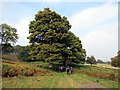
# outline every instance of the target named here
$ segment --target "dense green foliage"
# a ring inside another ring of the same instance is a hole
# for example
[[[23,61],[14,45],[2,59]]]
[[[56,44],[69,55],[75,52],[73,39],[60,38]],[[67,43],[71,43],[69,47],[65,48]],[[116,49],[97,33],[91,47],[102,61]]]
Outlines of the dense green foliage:
[[[22,48],[23,47],[19,45],[15,45],[14,47],[13,45],[14,51],[14,53],[19,53],[19,52]]]
[[[18,57],[19,59],[23,61],[30,61],[30,57],[29,59],[30,55],[29,54],[30,50],[29,46],[21,46],[20,48],[19,46]]]
[[[2,45],[2,49],[3,53],[8,53],[13,51],[13,49],[12,44],[16,43],[17,39],[18,39],[17,30],[14,28],[13,28],[10,26],[6,24],[1,24],[0,27],[0,31],[1,29],[0,34],[0,38],[2,42],[1,45]]]
[[[0,25],[2,32],[1,30],[0,35],[2,38],[2,43],[15,43],[17,41],[18,37],[17,30],[14,28],[13,28],[10,26],[6,24],[2,24]]]
[[[6,44],[2,44],[2,53],[10,53],[14,51],[14,50],[13,46],[9,43],[4,43]]]
[[[119,51],[117,56],[116,56],[113,58],[111,58],[111,65],[115,67],[120,67],[120,51]]]
[[[70,26],[69,22],[66,17],[62,17],[58,14],[56,12],[52,11],[48,8],[46,8],[42,11],[39,11],[38,14],[35,15],[35,19],[34,20],[30,22],[29,29],[30,36],[28,38],[30,41],[30,48],[31,50],[29,54],[30,54],[30,59],[33,60],[38,60],[51,62],[56,61],[61,62],[65,64],[73,62],[76,63],[80,63],[80,62],[84,63],[86,55],[85,49],[82,48],[82,45],[80,39],[73,34],[73,33],[69,31],[71,27],[71,24]]]
[[[89,64],[93,65],[91,64],[97,64],[97,62],[94,56],[90,56],[92,57],[87,57],[86,63]]]

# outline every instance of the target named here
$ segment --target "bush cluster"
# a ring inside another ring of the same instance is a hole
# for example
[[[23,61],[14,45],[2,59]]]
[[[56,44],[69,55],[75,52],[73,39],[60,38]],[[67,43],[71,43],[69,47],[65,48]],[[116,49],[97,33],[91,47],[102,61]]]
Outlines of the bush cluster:
[[[17,63],[9,62],[4,62],[2,66],[2,77],[11,77],[23,75],[24,76],[32,76],[41,75],[42,76],[47,75],[51,75],[51,73],[50,72],[46,70],[42,70],[37,68],[34,68],[30,66],[27,66],[26,64],[22,66],[20,65],[15,64]]]
[[[118,81],[118,76],[113,73],[109,73],[97,72],[86,70],[81,70],[80,73],[83,73],[88,75],[91,76],[99,78],[112,80],[117,81]]]

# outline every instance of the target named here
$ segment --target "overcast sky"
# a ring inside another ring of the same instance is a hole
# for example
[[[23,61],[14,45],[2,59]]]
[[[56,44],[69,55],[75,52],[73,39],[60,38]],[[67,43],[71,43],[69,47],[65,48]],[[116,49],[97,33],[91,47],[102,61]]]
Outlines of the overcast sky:
[[[110,61],[110,58],[115,56],[118,50],[118,3],[116,2],[18,2],[0,2],[0,24],[2,23],[6,23],[11,26],[17,29],[17,32],[19,36],[18,42],[15,44],[19,45],[17,44],[24,46],[24,45],[28,45],[29,40],[27,40],[27,36],[29,36],[29,25],[30,21],[34,19],[35,15],[39,10],[43,10],[44,8],[48,7],[52,10],[57,12],[58,13],[62,16],[66,16],[72,26],[73,27],[69,30],[71,31],[78,37],[79,37],[82,42],[83,48],[85,48],[88,56],[94,55],[96,59],[100,59],[106,61]]]

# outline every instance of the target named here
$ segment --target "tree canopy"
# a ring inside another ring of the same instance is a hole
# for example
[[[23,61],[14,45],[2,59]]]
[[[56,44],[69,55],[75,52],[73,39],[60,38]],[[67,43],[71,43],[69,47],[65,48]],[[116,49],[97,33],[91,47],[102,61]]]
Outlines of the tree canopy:
[[[2,39],[2,43],[5,43],[3,44],[8,43],[16,43],[16,42],[18,38],[17,30],[14,28],[4,23],[5,24],[1,24],[0,27],[1,28],[0,35],[1,37],[0,38]]]
[[[62,62],[65,64],[73,62],[76,63],[84,62],[85,61],[86,53],[85,49],[82,48],[81,40],[77,37],[70,31],[71,25],[70,26],[69,22],[65,16],[62,17],[62,16],[58,14],[54,11],[52,11],[48,8],[46,8],[42,11],[40,11],[35,15],[35,19],[34,20],[30,22],[29,29],[30,36],[28,37],[30,45],[30,48],[31,50],[29,54],[30,54],[30,59],[33,60],[38,60],[51,62],[55,61]]]
[[[13,51],[13,48],[11,44],[13,44],[17,42],[18,37],[17,30],[14,28],[4,23],[5,24],[1,24],[0,27],[0,36],[2,48],[3,53],[8,53]]]

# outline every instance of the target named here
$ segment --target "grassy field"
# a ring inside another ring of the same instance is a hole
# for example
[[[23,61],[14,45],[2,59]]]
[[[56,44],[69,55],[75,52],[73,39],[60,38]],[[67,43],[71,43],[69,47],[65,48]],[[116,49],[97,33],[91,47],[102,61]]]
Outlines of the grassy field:
[[[66,72],[64,72],[62,73],[49,70],[43,67],[47,67],[48,64],[47,63],[39,62],[33,62],[29,63],[19,62],[12,61],[12,63],[9,61],[4,61],[3,64],[4,65],[8,64],[7,65],[15,66],[20,69],[18,70],[21,71],[24,67],[24,71],[27,66],[27,69],[31,68],[35,70],[41,70],[41,71],[38,75],[34,74],[31,76],[29,76],[22,74],[18,76],[10,77],[3,77],[2,80],[2,87],[5,88],[84,88],[88,87],[91,88],[91,84],[95,86],[97,89],[97,87],[106,88],[118,88],[118,82],[114,80],[104,79],[92,76],[93,75],[89,75],[84,71],[97,72],[95,73],[99,72],[107,74],[112,73],[114,73],[116,76],[118,73],[117,71],[113,69],[103,68],[92,66],[93,67],[87,66],[82,66],[76,65],[78,66],[73,66],[75,70],[75,73],[70,75],[67,75]],[[45,73],[41,75],[42,71],[46,71],[49,73]],[[12,64],[13,63],[15,64]]]
[[[52,76],[31,76],[27,77],[27,76],[14,77],[4,78],[2,79],[3,83],[2,84],[4,88],[22,88],[20,87],[25,88],[81,88],[79,87],[85,84],[92,83],[96,83],[102,85],[103,87],[112,88],[116,88],[118,87],[118,83],[114,81],[97,78],[93,78],[95,77],[88,76],[84,74],[77,74],[69,75],[69,76],[65,74],[67,73],[54,73],[54,75]],[[99,82],[96,81],[99,80]]]

